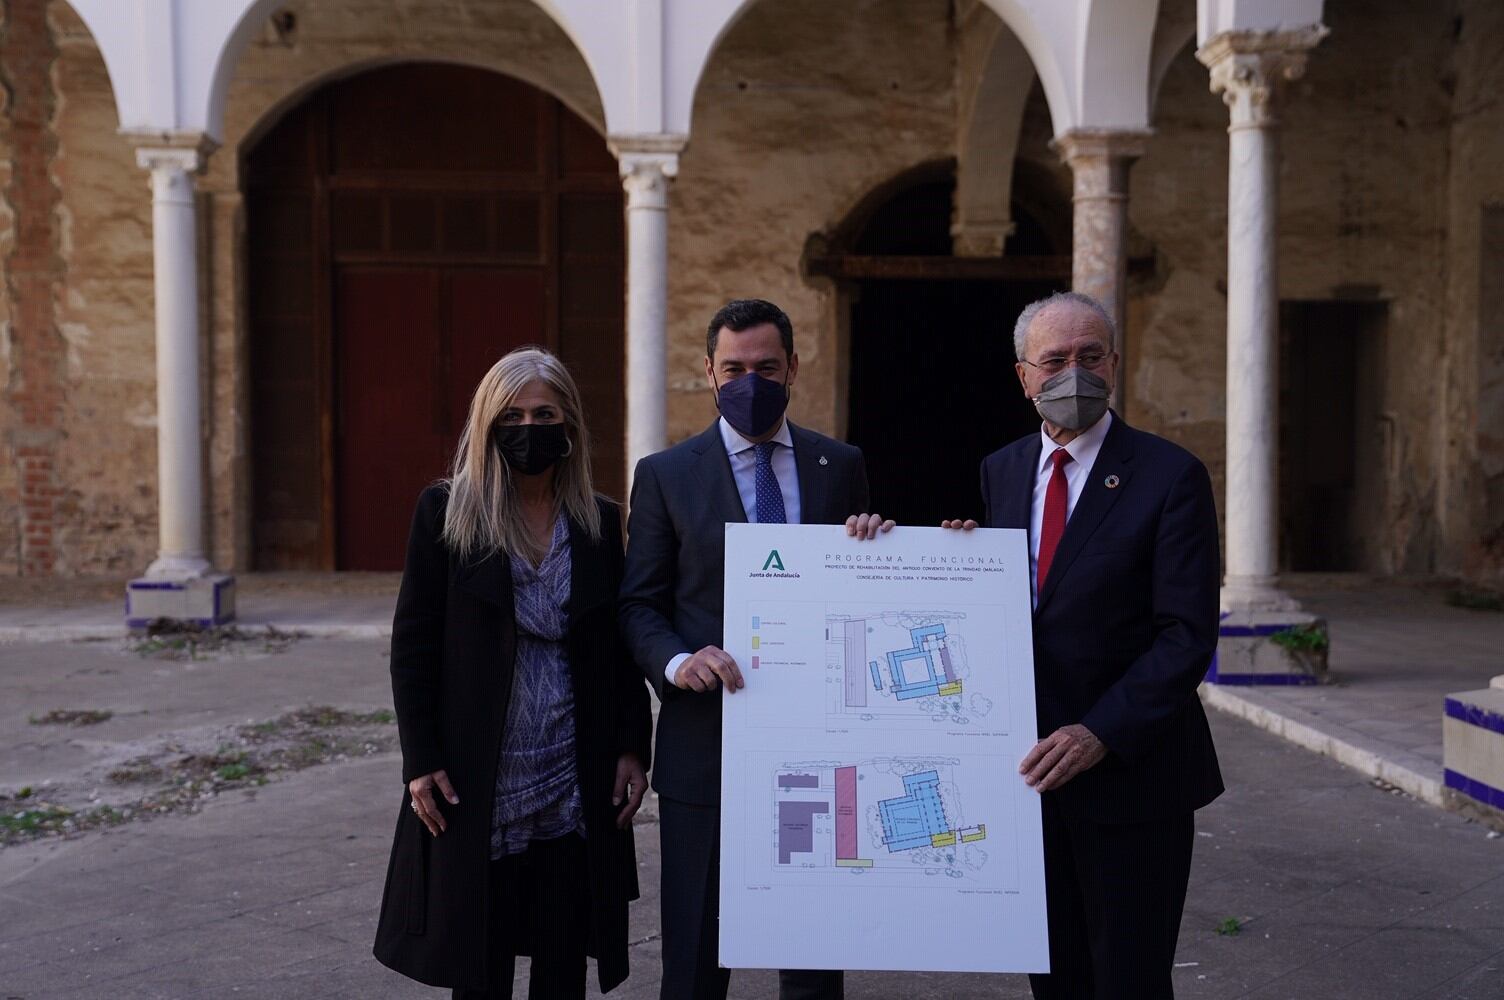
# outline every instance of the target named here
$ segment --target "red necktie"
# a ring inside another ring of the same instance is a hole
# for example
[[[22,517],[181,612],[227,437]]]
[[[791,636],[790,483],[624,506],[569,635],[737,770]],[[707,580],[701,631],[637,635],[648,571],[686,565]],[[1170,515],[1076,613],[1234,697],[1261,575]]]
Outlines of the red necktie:
[[[1036,594],[1043,590],[1056,551],[1067,521],[1068,485],[1063,466],[1072,459],[1067,449],[1059,448],[1050,456],[1053,466],[1045,497],[1036,571]]]

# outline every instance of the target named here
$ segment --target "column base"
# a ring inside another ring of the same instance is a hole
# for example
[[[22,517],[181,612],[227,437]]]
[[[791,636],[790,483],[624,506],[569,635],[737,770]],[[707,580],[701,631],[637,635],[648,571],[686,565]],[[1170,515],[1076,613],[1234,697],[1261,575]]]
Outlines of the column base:
[[[1494,678],[1489,688],[1447,695],[1444,702],[1443,729],[1444,753],[1444,798],[1449,807],[1481,821],[1497,830],[1504,831],[1504,678]]]
[[[1325,622],[1312,614],[1301,612],[1245,612],[1224,612],[1219,628],[1218,647],[1205,679],[1209,683],[1224,685],[1312,685],[1324,682],[1327,676],[1328,648],[1305,648],[1295,644],[1283,644],[1273,640],[1274,635],[1302,628],[1316,628],[1325,634]]]
[[[153,620],[164,619],[209,629],[235,619],[235,579],[232,575],[211,573],[185,579],[169,579],[146,576],[128,581],[126,595],[126,626],[132,629],[145,629]]]
[[[1221,607],[1223,612],[1240,613],[1267,612],[1298,612],[1300,608],[1299,602],[1279,588],[1277,576],[1236,576],[1228,575],[1224,580],[1221,590]]]

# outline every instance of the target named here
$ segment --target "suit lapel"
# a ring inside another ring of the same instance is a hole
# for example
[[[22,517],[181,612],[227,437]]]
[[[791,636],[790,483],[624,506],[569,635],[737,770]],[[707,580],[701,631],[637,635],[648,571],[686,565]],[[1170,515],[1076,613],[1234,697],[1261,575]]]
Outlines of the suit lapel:
[[[1121,496],[1130,488],[1132,450],[1131,431],[1122,420],[1115,416],[1076,505],[1067,523],[1036,606],[1036,614],[1045,606],[1085,544]],[[1110,489],[1105,485],[1109,477],[1116,477],[1116,486]]]
[[[798,479],[798,492],[800,500],[800,522],[807,524],[833,523],[829,508],[832,502],[828,460],[824,466],[819,463],[824,456],[817,454],[818,443],[808,431],[789,423]],[[841,511],[838,516],[843,521],[847,515],[860,512],[850,511]]]
[[[693,450],[699,455],[695,465],[695,474],[700,487],[700,495],[719,515],[719,520],[732,523],[746,523],[748,519],[731,468],[728,456],[717,421],[696,440]]]
[[[1037,434],[1030,438],[1029,443],[1015,453],[1009,466],[1003,470],[1002,480],[1003,492],[997,499],[997,515],[993,527],[1022,528],[1027,531],[1030,526],[1034,484],[1037,476],[1039,459],[1042,448],[1042,442]]]

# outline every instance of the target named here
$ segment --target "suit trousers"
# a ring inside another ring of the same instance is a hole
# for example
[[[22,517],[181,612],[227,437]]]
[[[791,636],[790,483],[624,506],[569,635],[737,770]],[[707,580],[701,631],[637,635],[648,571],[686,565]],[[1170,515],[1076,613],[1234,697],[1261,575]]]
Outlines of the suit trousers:
[[[491,861],[488,884],[496,930],[488,957],[491,982],[506,985],[492,990],[455,989],[451,994],[457,1000],[488,1000],[511,997],[516,955],[532,956],[528,996],[534,1000],[567,1000],[585,997],[587,936],[590,923],[590,892],[585,841],[576,833],[555,839],[532,842],[525,851]]]
[[[1051,973],[1029,977],[1035,1000],[1168,1000],[1173,997],[1171,974],[1188,882],[1194,838],[1193,813],[1187,812],[1167,820],[1129,824],[1105,824],[1063,814],[1051,793],[1041,796]]]
[[[718,949],[719,907],[719,807],[692,804],[659,797],[662,868],[660,902],[661,907],[663,972],[659,1000],[724,1000],[729,986],[730,971],[719,967]],[[780,972],[780,1000],[840,1000],[843,996],[843,972],[837,971],[786,970]]]

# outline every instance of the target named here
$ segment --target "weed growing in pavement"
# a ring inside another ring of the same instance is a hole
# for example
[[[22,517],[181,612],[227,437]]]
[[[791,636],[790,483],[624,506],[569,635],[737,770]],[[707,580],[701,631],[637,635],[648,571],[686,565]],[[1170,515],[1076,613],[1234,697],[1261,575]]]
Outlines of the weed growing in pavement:
[[[1325,628],[1319,625],[1312,624],[1292,627],[1269,636],[1271,641],[1292,652],[1323,653],[1329,648],[1329,637]]]
[[[1464,588],[1451,591],[1446,595],[1446,603],[1450,606],[1473,610],[1504,611],[1504,595],[1497,591],[1477,588]]]
[[[208,627],[160,617],[148,623],[144,631],[127,639],[127,649],[138,656],[172,660],[198,660],[212,653],[251,650],[258,645],[263,653],[278,653],[286,651],[296,641],[307,636],[305,632],[280,630],[270,625],[263,630],[247,630],[231,625]]]
[[[1222,936],[1236,936],[1242,931],[1242,925],[1239,919],[1234,917],[1228,917],[1221,922],[1217,928],[1217,933]]]
[[[113,717],[113,712],[108,710],[78,709],[53,709],[41,716],[29,716],[29,722],[34,725],[63,725],[82,726],[97,725]]]
[[[118,784],[140,784],[160,780],[164,774],[163,769],[147,758],[138,758],[109,771],[106,776],[109,781]]]
[[[281,776],[310,767],[364,757],[396,748],[395,715],[389,710],[358,712],[326,706],[308,706],[274,718],[221,731],[203,750],[187,752],[178,742],[164,741],[157,750],[122,763],[104,775],[114,786],[132,786],[130,802],[72,807],[62,802],[39,801],[30,785],[11,795],[0,794],[0,846],[51,836],[71,836],[89,830],[168,813],[195,812],[207,801],[226,791],[259,787]]]

